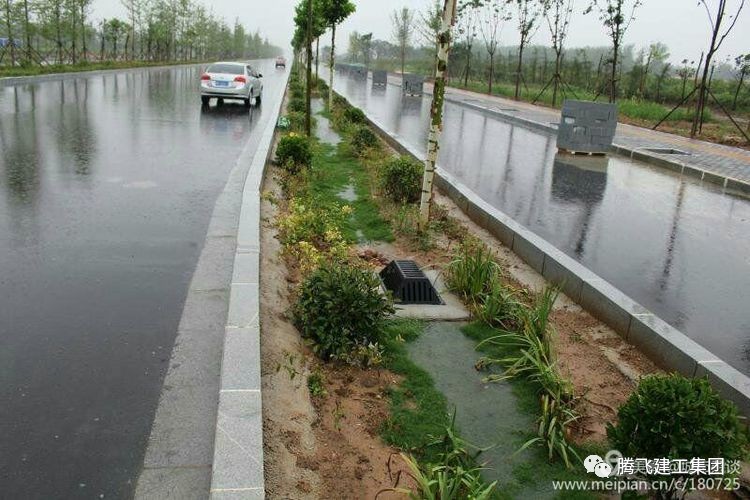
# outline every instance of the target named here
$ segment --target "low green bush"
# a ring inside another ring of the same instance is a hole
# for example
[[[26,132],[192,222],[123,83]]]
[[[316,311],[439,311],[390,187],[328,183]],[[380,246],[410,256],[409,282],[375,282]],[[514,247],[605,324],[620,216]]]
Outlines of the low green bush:
[[[359,126],[354,129],[351,136],[350,143],[354,154],[361,156],[365,155],[368,150],[378,146],[378,137],[368,126]]]
[[[305,124],[305,114],[302,112],[295,111],[290,111],[286,115],[289,121],[291,131],[301,132],[304,130]]]
[[[289,112],[297,112],[306,113],[306,103],[304,99],[305,98],[292,96],[289,102],[287,107]]]
[[[347,122],[355,124],[366,124],[366,116],[362,110],[358,108],[354,107],[347,107],[343,113],[343,117]]]
[[[415,160],[407,156],[391,157],[383,163],[380,169],[380,187],[387,196],[393,201],[399,203],[412,203],[418,201],[420,197],[421,189],[423,168],[421,164]]]
[[[727,460],[745,459],[748,442],[746,431],[740,422],[736,406],[724,399],[712,388],[707,380],[687,378],[678,374],[653,375],[643,378],[634,392],[618,411],[618,421],[616,425],[608,424],[607,435],[613,446],[627,457],[653,457],[690,460],[695,457],[721,457]]]
[[[312,341],[314,351],[324,359],[346,360],[358,346],[366,346],[377,343],[381,337],[386,317],[394,312],[391,301],[379,291],[380,282],[376,276],[370,272],[348,264],[328,262],[324,263],[306,278],[302,284],[298,298],[293,308],[294,322],[304,337]]]
[[[310,166],[312,161],[312,148],[308,138],[291,132],[290,134],[281,138],[278,145],[276,155],[278,163],[286,170],[290,173],[295,174],[302,169]]]

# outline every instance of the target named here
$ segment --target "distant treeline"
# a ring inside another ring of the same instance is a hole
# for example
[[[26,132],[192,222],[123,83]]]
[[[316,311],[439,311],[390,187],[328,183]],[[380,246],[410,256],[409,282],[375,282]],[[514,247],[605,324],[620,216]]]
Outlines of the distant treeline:
[[[282,52],[257,32],[251,33],[238,21],[231,25],[213,13],[200,2],[191,0],[121,0],[127,14],[125,19],[91,19],[92,0],[0,0],[0,65],[21,66],[64,64],[100,61],[176,61],[202,60],[212,58],[240,58],[269,57]]]

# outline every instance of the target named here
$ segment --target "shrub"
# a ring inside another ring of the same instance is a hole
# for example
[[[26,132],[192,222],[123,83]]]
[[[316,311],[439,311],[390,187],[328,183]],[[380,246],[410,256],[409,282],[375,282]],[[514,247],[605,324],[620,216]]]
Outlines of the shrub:
[[[289,111],[286,115],[289,121],[289,126],[292,131],[302,132],[304,128],[305,124],[305,114],[302,112],[293,111]]]
[[[380,171],[380,187],[389,198],[398,203],[412,203],[419,200],[421,191],[422,173],[422,165],[418,162],[407,156],[400,156],[389,159],[382,164]]]
[[[298,97],[292,94],[292,98],[289,100],[288,107],[287,105],[289,111],[295,112],[306,113],[306,102],[302,97]]]
[[[378,138],[370,128],[366,126],[358,126],[353,131],[350,142],[354,153],[360,156],[364,155],[368,149],[373,148],[378,145]]]
[[[355,124],[366,124],[366,117],[364,113],[361,109],[354,107],[347,107],[343,113],[343,118],[348,122]]]
[[[310,142],[308,138],[291,132],[290,134],[281,138],[276,151],[277,160],[281,166],[289,172],[293,174],[298,172],[303,168],[310,167],[312,160],[312,150]]]
[[[325,378],[322,372],[316,370],[308,376],[307,383],[311,396],[316,397],[323,397],[327,395],[327,392],[325,388]]]
[[[293,309],[294,321],[304,337],[313,340],[313,350],[324,359],[338,359],[345,360],[358,346],[374,344],[380,339],[385,318],[394,311],[391,301],[379,291],[380,282],[377,277],[367,270],[363,270],[348,264],[336,263],[325,263],[315,271],[302,283],[298,299]]]
[[[689,379],[677,374],[648,376],[642,379],[635,391],[619,409],[617,425],[608,424],[607,434],[613,446],[628,457],[658,457],[689,460],[695,457],[722,457],[726,460],[744,459],[746,455],[747,435],[740,423],[736,407],[719,396],[705,379]]]

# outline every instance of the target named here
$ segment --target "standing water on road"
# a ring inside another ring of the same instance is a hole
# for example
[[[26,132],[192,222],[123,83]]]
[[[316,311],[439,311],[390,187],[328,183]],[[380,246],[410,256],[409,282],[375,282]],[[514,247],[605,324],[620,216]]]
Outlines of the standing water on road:
[[[7,498],[127,498],[132,496],[190,280],[202,248],[215,201],[242,149],[255,147],[274,102],[249,110],[239,103],[201,109],[198,87],[201,69],[195,66],[66,77],[62,79],[0,88],[0,409],[0,496]],[[262,63],[266,96],[275,96],[283,78],[275,75],[272,63]]]
[[[723,192],[717,186],[613,155],[607,158],[579,158],[556,155],[555,136],[511,124],[447,101],[439,164],[485,200],[572,257],[745,374],[750,374],[750,314],[747,288],[750,281],[750,200]],[[337,76],[335,88],[405,143],[425,152],[431,97],[401,96],[400,87],[372,88],[371,81]]]

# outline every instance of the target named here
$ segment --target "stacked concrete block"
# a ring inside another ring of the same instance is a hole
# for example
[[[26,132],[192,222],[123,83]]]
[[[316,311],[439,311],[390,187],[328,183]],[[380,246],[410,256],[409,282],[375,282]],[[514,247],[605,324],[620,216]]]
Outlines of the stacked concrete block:
[[[387,85],[387,71],[383,70],[372,70],[372,76],[373,86],[383,86]]]
[[[368,69],[365,67],[356,65],[351,67],[351,73],[354,77],[356,79],[362,80],[367,79],[368,73]]]
[[[560,123],[558,128],[557,147],[563,151],[602,154],[610,151],[616,130],[618,113],[616,104],[608,104],[574,100],[564,100]]]
[[[407,74],[402,75],[402,94],[407,95],[422,96],[423,94],[424,77],[419,75]]]

